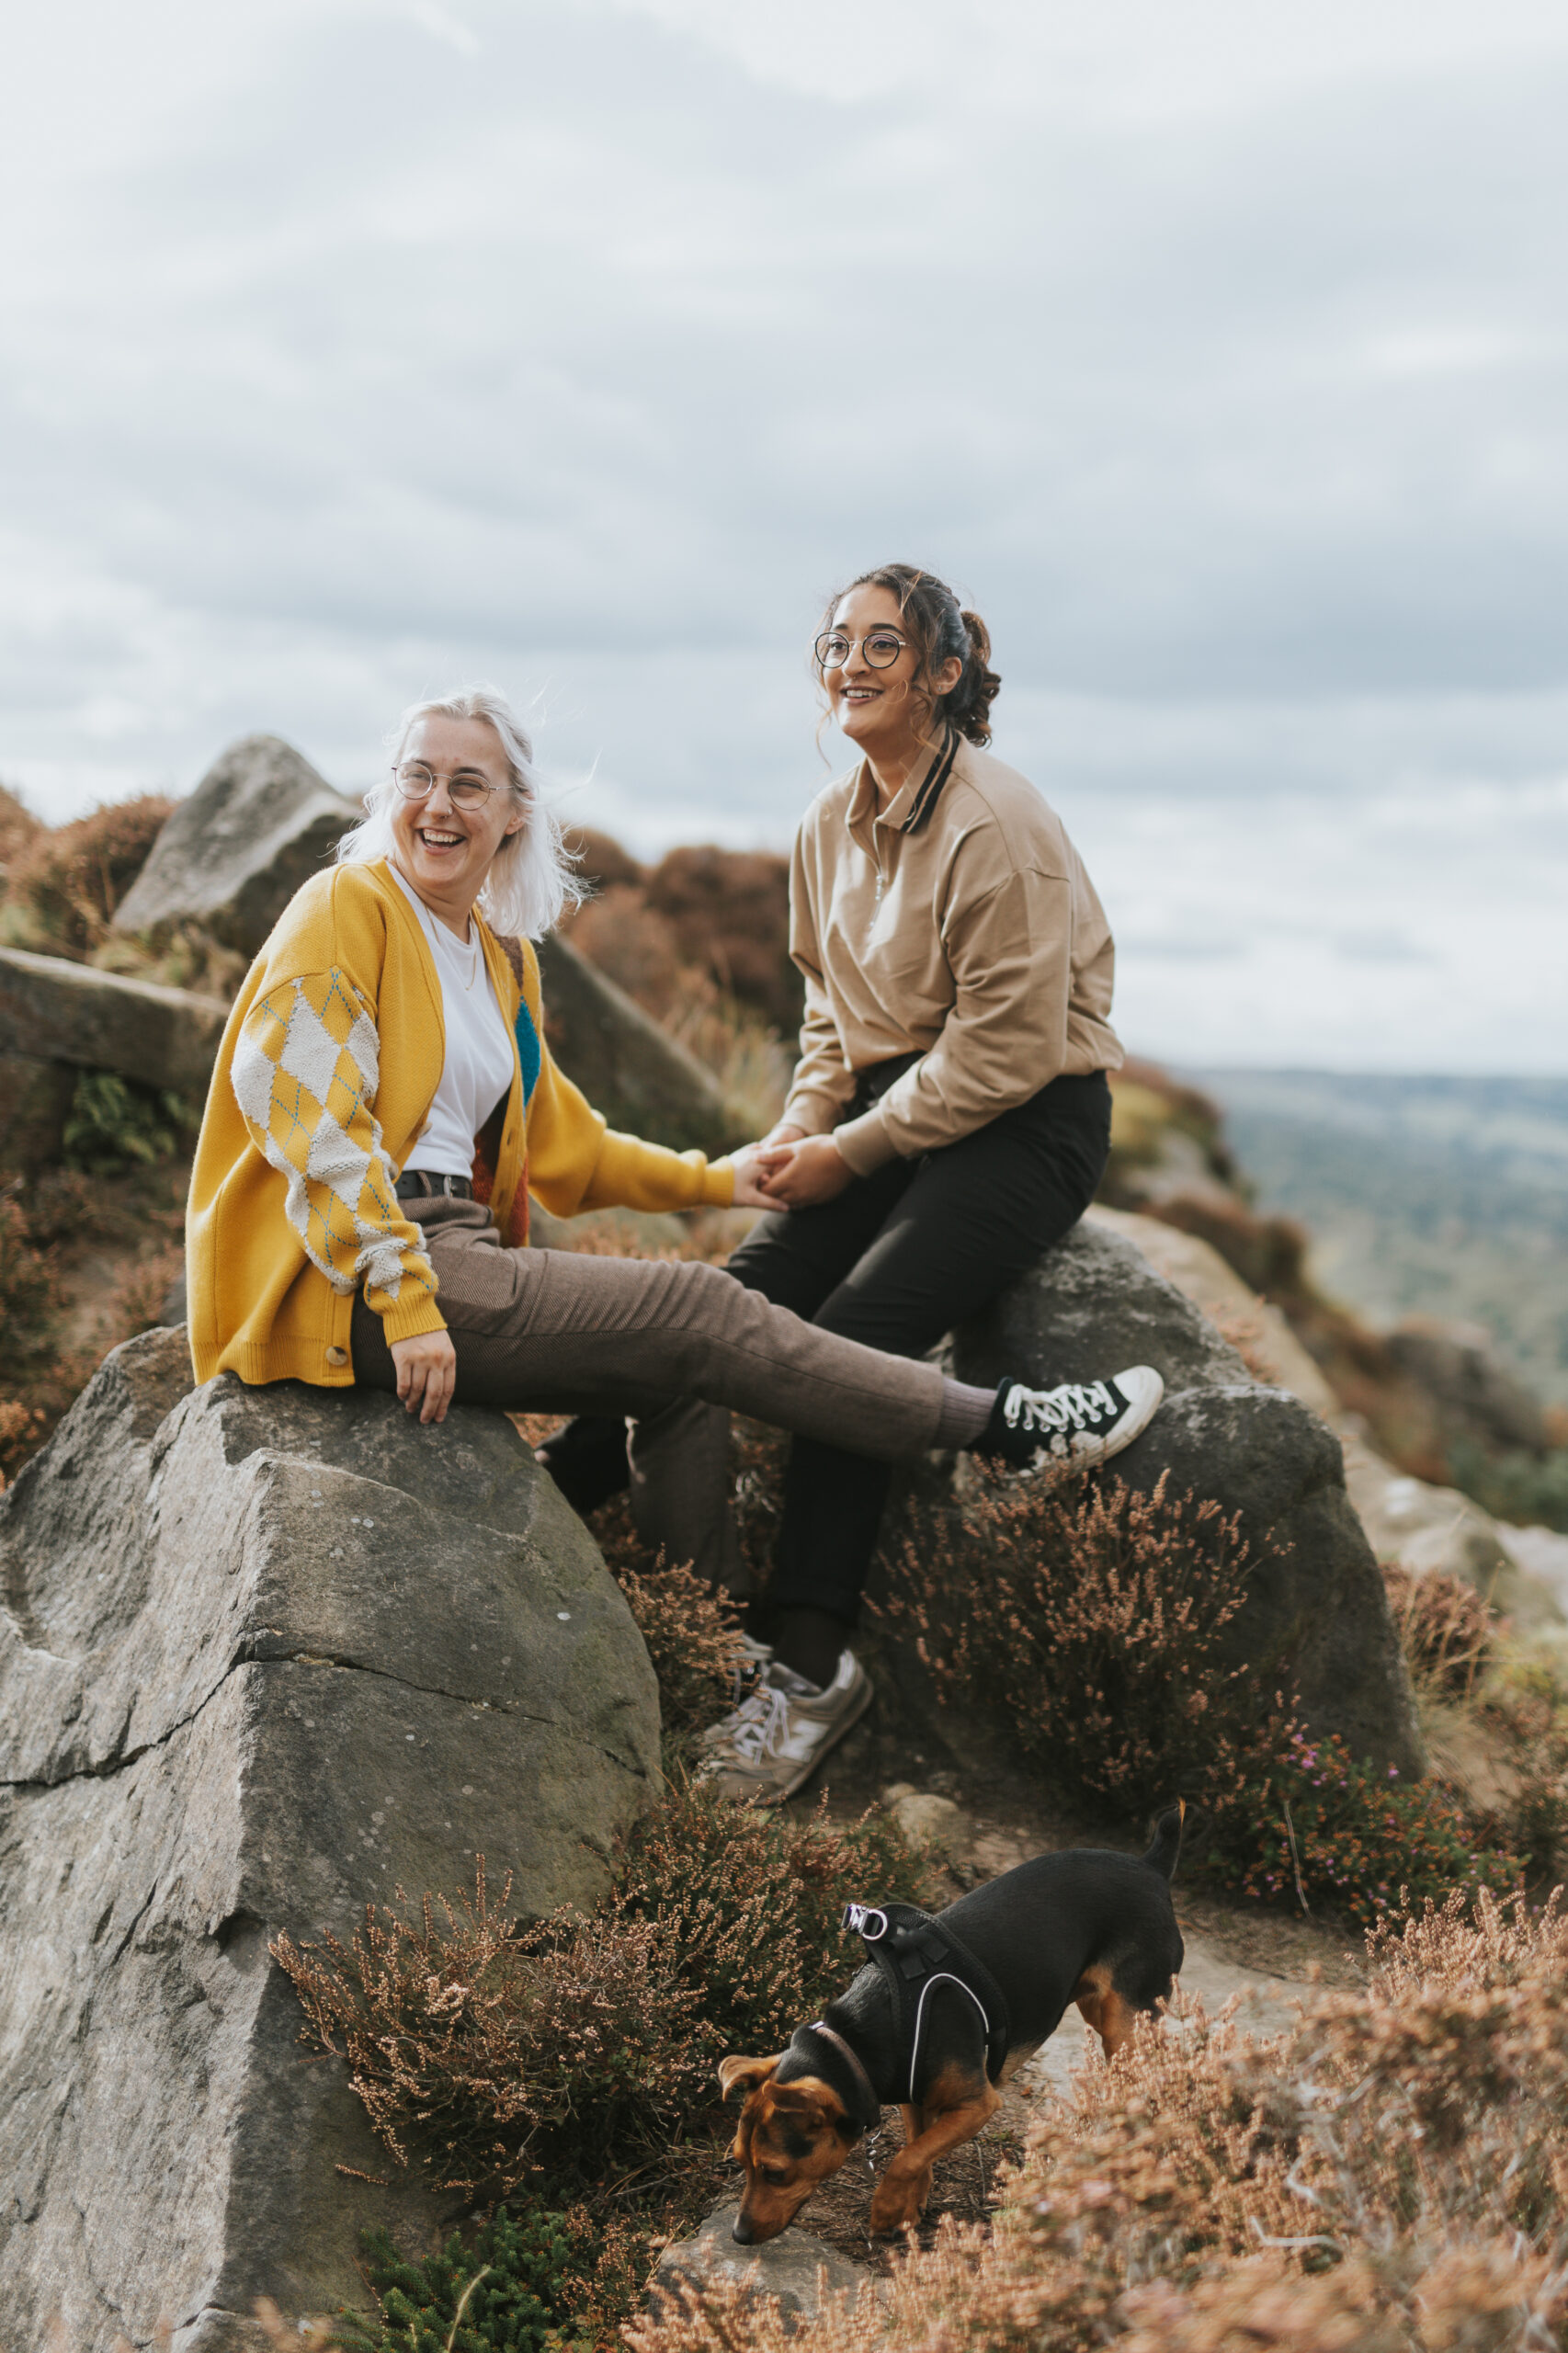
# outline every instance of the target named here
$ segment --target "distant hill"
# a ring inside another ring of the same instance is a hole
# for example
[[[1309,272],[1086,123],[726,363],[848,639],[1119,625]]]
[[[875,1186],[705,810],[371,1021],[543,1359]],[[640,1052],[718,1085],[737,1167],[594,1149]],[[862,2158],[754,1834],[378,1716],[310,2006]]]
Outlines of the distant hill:
[[[1258,1209],[1296,1217],[1312,1231],[1312,1269],[1323,1289],[1379,1323],[1414,1313],[1471,1319],[1486,1325],[1513,1366],[1545,1400],[1568,1404],[1568,1078],[1345,1075],[1315,1072],[1210,1071],[1190,1074],[1221,1105],[1235,1156],[1256,1187]]]

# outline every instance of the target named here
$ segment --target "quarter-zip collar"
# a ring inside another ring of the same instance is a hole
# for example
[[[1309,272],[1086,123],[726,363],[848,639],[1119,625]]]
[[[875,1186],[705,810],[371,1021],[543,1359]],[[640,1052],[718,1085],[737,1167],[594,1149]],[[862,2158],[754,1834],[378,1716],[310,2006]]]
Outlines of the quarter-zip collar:
[[[952,772],[961,739],[950,725],[925,765],[908,779],[883,811],[878,809],[876,787],[869,761],[861,762],[846,820],[850,834],[881,869],[876,839],[877,828],[909,835],[927,820]]]

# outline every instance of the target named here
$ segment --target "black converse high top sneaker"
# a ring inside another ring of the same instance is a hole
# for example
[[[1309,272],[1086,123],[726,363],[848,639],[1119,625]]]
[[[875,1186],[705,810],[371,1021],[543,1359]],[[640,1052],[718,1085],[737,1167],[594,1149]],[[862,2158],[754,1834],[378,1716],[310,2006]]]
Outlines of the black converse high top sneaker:
[[[1063,1384],[1043,1392],[1006,1378],[998,1386],[988,1425],[972,1449],[1025,1472],[1058,1465],[1088,1469],[1123,1449],[1146,1428],[1163,1397],[1163,1380],[1151,1367],[1134,1367],[1107,1381]]]

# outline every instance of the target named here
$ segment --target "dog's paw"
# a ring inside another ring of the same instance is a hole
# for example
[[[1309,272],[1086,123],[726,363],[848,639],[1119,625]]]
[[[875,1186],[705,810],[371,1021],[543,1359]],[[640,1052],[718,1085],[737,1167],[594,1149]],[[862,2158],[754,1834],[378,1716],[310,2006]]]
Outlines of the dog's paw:
[[[871,2202],[870,2227],[874,2234],[894,2234],[917,2222],[930,2193],[933,2179],[927,2171],[910,2181],[883,2177],[878,2184]]]

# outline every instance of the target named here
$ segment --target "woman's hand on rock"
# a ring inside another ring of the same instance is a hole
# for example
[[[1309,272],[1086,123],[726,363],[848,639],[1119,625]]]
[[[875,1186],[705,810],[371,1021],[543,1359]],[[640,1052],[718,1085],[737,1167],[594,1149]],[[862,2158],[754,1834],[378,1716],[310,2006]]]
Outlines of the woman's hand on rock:
[[[795,1141],[765,1143],[757,1152],[768,1206],[798,1209],[827,1201],[845,1190],[854,1175],[839,1151],[832,1134],[802,1137]]]
[[[397,1374],[397,1395],[411,1414],[417,1411],[422,1424],[443,1422],[456,1388],[456,1353],[448,1330],[441,1329],[391,1343],[391,1353]]]

